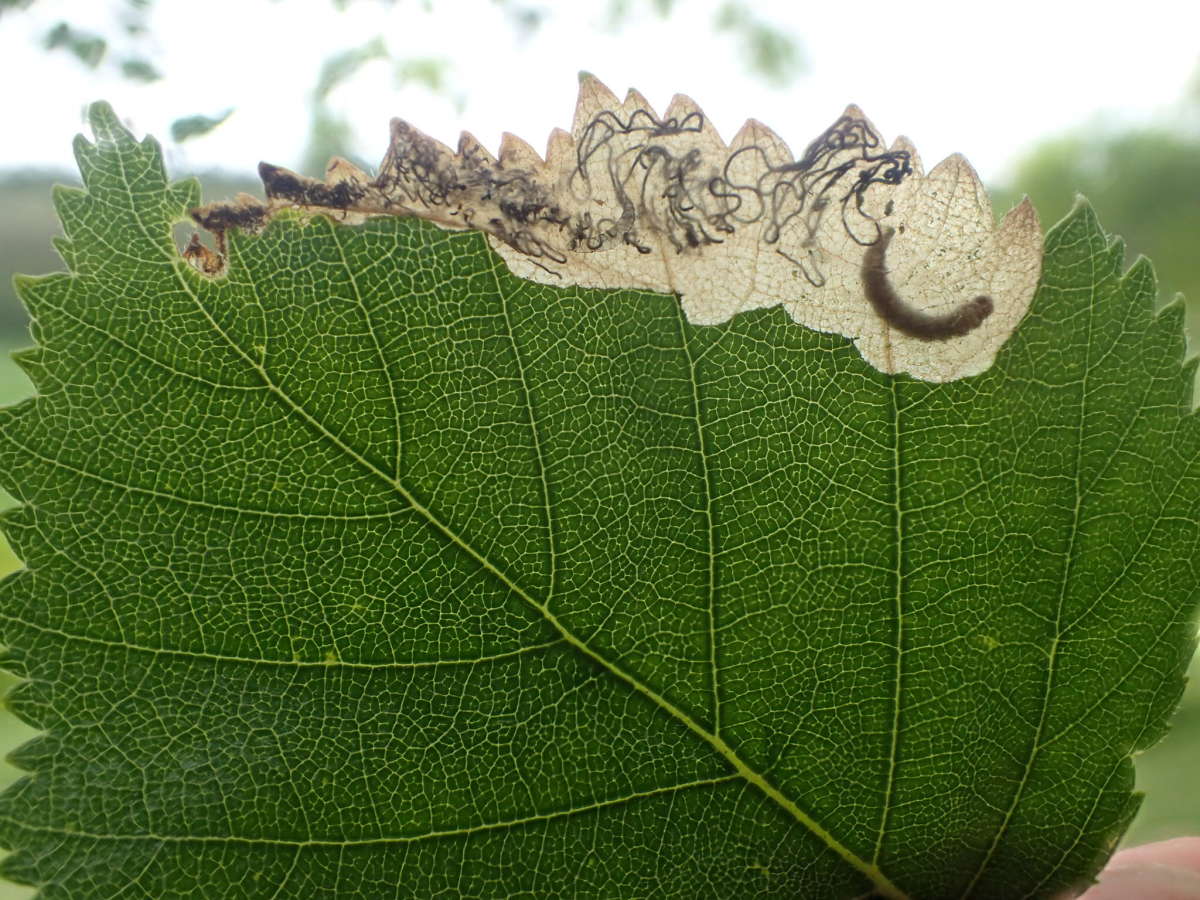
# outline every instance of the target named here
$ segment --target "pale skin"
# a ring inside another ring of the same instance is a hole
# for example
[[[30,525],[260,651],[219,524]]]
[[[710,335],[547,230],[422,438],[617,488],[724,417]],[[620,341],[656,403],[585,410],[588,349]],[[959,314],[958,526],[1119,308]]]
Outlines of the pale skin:
[[[1098,878],[1098,883],[1083,894],[1081,900],[1200,900],[1200,837],[1182,837],[1121,850],[1115,854]]]

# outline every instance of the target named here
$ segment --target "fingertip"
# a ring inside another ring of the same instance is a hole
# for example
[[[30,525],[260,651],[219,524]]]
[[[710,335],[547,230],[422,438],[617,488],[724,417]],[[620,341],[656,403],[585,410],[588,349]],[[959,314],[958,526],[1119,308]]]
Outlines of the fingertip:
[[[1122,850],[1114,856],[1099,877],[1098,883],[1083,895],[1081,900],[1132,900],[1136,898],[1154,898],[1158,900],[1200,900],[1200,837],[1187,837],[1163,841]]]
[[[1136,864],[1149,863],[1167,865],[1193,871],[1200,875],[1200,837],[1182,837],[1123,849],[1114,855],[1105,869],[1114,869]]]
[[[1154,863],[1136,863],[1102,872],[1098,883],[1085,893],[1079,900],[1137,900],[1141,898],[1157,900],[1200,900],[1200,872],[1169,865]]]

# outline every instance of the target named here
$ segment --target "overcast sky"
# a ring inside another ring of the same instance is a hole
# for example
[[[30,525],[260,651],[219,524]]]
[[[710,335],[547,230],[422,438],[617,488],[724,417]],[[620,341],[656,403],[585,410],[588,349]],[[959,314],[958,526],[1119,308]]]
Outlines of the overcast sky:
[[[512,131],[541,149],[551,128],[570,124],[579,69],[593,71],[618,94],[635,85],[661,110],[675,91],[690,94],[728,139],[747,116],[761,119],[782,135],[797,154],[851,102],[859,104],[888,140],[903,132],[912,138],[928,167],[952,151],[963,152],[988,180],[1002,177],[1014,158],[1042,136],[1087,123],[1167,119],[1200,61],[1200,6],[1175,0],[1139,0],[1116,15],[1095,4],[1018,0],[995,3],[752,2],[758,15],[797,36],[808,70],[785,89],[773,89],[748,71],[738,41],[712,28],[717,2],[678,0],[674,14],[664,21],[652,13],[650,0],[632,0],[635,16],[616,32],[604,26],[609,1],[540,3],[549,14],[540,30],[523,40],[499,7],[485,0],[400,0],[393,6],[360,0],[339,14],[330,0],[158,0],[151,21],[150,58],[168,77],[147,86],[123,80],[109,66],[90,72],[66,55],[40,49],[41,36],[58,20],[109,30],[125,0],[38,1],[27,11],[0,16],[1,123],[0,168],[34,164],[73,168],[70,140],[81,128],[81,108],[92,99],[106,98],[135,129],[162,137],[176,172],[219,166],[248,173],[261,158],[288,166],[297,163],[310,125],[308,98],[323,60],[381,34],[394,56],[437,57],[450,61],[452,91],[465,97],[463,108],[418,86],[398,88],[386,62],[371,63],[333,95],[332,104],[356,126],[358,155],[377,162],[384,151],[388,119],[396,114],[452,145],[465,127],[494,150],[503,131]],[[219,112],[229,106],[237,111],[221,129],[178,148],[166,141],[170,121],[183,115]]]

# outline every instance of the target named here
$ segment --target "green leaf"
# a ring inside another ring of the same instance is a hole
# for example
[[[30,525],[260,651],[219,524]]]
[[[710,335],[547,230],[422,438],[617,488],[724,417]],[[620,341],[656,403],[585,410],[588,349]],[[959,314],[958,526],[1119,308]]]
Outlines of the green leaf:
[[[44,36],[43,43],[45,49],[50,50],[61,48],[65,49],[73,55],[85,66],[92,69],[96,68],[102,60],[107,50],[107,41],[102,37],[93,33],[73,28],[65,22],[59,22]]]
[[[180,259],[170,231],[200,199],[196,182],[168,185],[155,142],[135,143],[105,104],[91,109],[97,144],[76,143],[85,189],[57,191],[67,273],[20,281],[39,345],[20,356],[39,393],[0,419],[2,484],[24,503],[3,524],[27,570],[4,582],[0,606],[8,666],[27,678],[9,704],[45,734],[14,754],[29,772],[0,801],[7,874],[57,897],[806,896],[1047,897],[1095,873],[1137,808],[1130,755],[1160,737],[1182,687],[1197,594],[1200,431],[1190,409],[1178,304],[1153,315],[1154,278],[1146,262],[1120,274],[1121,251],[1082,204],[1047,236],[1043,283],[1028,317],[984,375],[937,385],[879,374],[843,338],[798,327],[778,308],[739,315],[723,326],[689,326],[674,296],[545,287],[513,278],[480,237],[400,218],[355,227],[283,216],[258,237],[229,234],[227,275],[209,280]]]
[[[149,83],[162,79],[162,73],[147,60],[138,58],[127,58],[121,62],[121,71],[123,76],[131,80]]]
[[[193,138],[207,134],[226,121],[233,112],[232,107],[215,116],[194,115],[178,119],[171,123],[171,138],[177,143],[182,143]]]
[[[741,36],[743,46],[741,55],[754,73],[763,77],[772,87],[785,88],[807,69],[803,53],[793,36],[760,20],[743,3],[728,0],[718,9],[714,23],[716,30],[732,32]]]
[[[434,58],[420,57],[402,60],[395,65],[395,77],[397,86],[405,86],[409,84],[418,84],[435,93],[447,91],[447,80],[451,66],[448,60]]]
[[[321,102],[326,101],[330,93],[360,70],[363,65],[375,60],[388,58],[389,54],[382,37],[378,36],[360,46],[339,53],[326,60],[323,64],[313,94],[314,100]]]

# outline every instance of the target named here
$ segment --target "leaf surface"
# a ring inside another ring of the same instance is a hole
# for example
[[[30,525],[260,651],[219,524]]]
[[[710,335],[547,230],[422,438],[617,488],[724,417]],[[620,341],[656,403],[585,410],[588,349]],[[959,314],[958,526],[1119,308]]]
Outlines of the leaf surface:
[[[200,200],[195,182],[168,185],[154,141],[135,143],[106,105],[91,110],[97,142],[76,144],[86,190],[57,192],[68,273],[21,281],[39,345],[21,356],[39,396],[2,414],[0,452],[4,486],[24,503],[4,526],[28,569],[4,582],[0,617],[9,666],[29,679],[8,702],[45,734],[15,754],[29,772],[0,801],[7,872],[55,897],[805,896],[1046,897],[1095,873],[1136,809],[1130,755],[1160,737],[1183,684],[1197,590],[1200,431],[1191,415],[1178,304],[1155,316],[1150,266],[1120,272],[1121,253],[1084,205],[1048,234],[1042,284],[1027,318],[984,375],[939,385],[881,374],[845,338],[804,329],[778,308],[743,313],[720,325],[690,325],[672,295],[541,286],[514,278],[481,237],[399,218],[351,227],[281,216],[259,238],[231,234],[226,275],[208,279],[179,258],[170,230]]]

